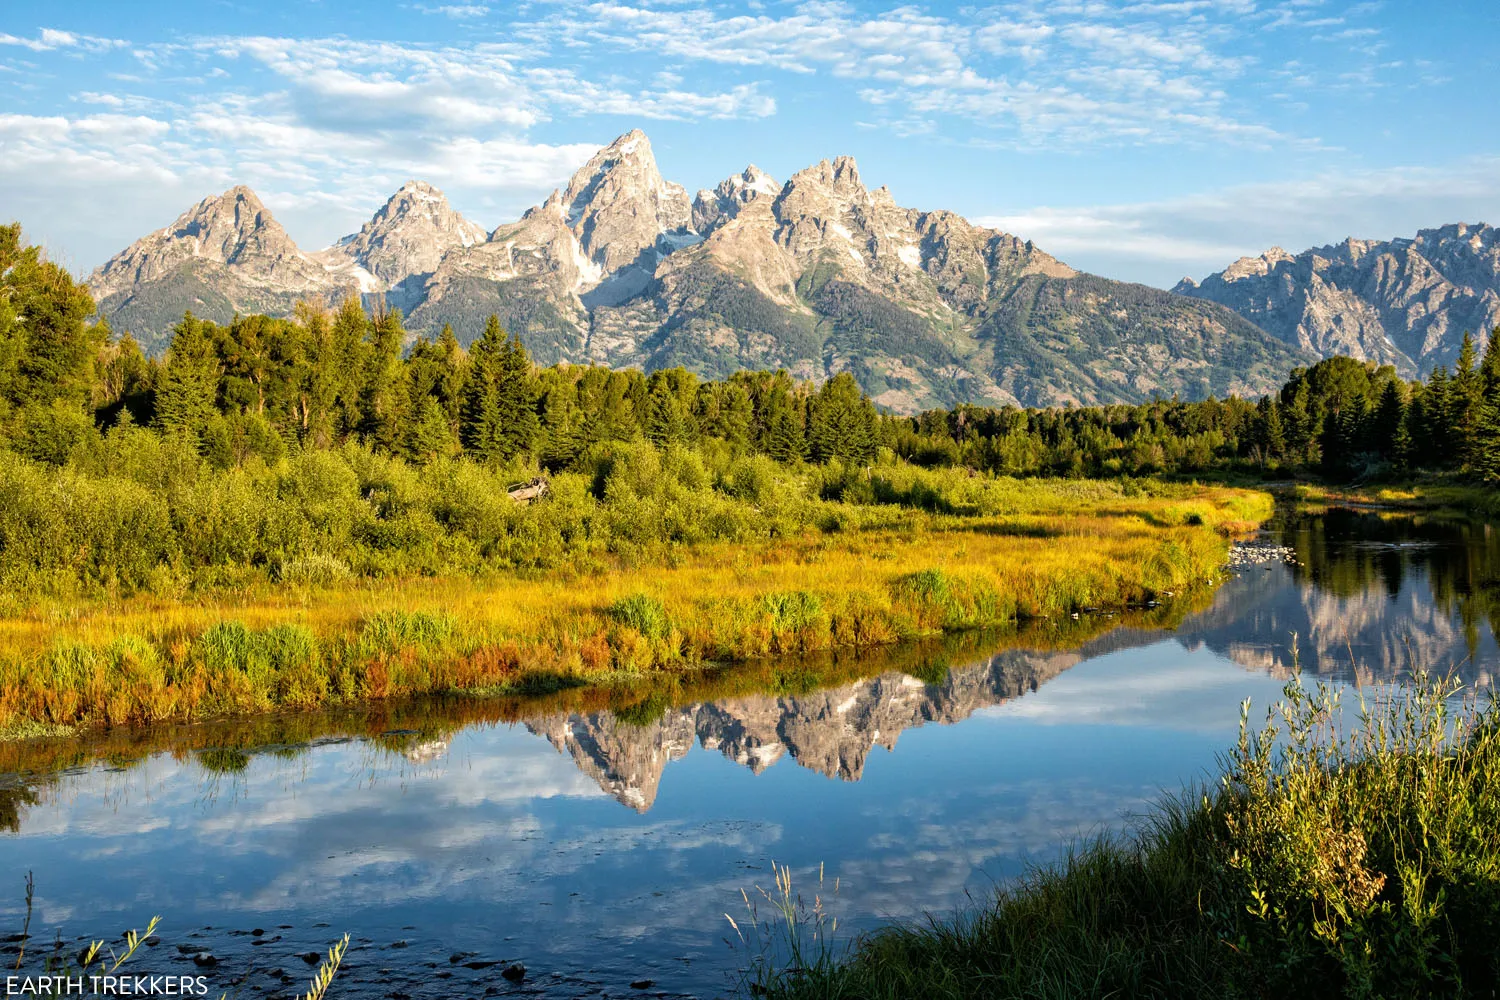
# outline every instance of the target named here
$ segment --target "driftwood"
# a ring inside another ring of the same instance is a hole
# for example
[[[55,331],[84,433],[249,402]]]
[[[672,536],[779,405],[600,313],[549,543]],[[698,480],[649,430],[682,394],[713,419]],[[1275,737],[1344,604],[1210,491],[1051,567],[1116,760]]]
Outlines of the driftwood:
[[[518,503],[525,505],[548,494],[550,490],[549,481],[544,477],[538,477],[526,482],[512,485],[507,488],[508,495]]]

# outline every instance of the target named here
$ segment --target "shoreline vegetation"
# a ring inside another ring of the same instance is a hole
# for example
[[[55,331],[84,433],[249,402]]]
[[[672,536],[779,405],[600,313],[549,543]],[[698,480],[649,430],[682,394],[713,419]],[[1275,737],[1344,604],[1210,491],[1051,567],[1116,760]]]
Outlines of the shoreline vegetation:
[[[754,658],[842,648],[865,649],[928,636],[1139,605],[1208,584],[1224,566],[1229,534],[1252,528],[1271,515],[1271,499],[1261,492],[1185,485],[975,478],[897,466],[866,473],[872,490],[925,488],[963,514],[936,514],[910,507],[803,499],[795,528],[772,536],[641,547],[630,558],[582,559],[540,572],[494,572],[478,576],[392,577],[311,582],[252,581],[232,590],[104,597],[42,597],[0,619],[0,726],[13,737],[59,735],[73,727],[185,721],[229,714],[332,707],[370,700],[432,694],[514,695],[590,685],[626,685],[657,674],[686,674]],[[697,511],[712,503],[748,519],[767,512],[707,489]],[[560,517],[556,501],[506,512],[524,520]]]
[[[748,912],[732,923],[753,957],[746,984],[750,995],[782,1000],[974,1000],[994,998],[1285,998],[1494,997],[1500,982],[1500,792],[1500,722],[1491,706],[1468,700],[1454,708],[1455,685],[1419,675],[1408,689],[1384,689],[1350,721],[1337,695],[1322,687],[1310,692],[1294,679],[1262,728],[1251,726],[1247,701],[1239,743],[1224,756],[1216,785],[1186,791],[1139,820],[1132,835],[1102,837],[1074,847],[1055,864],[1035,869],[982,905],[944,918],[899,924],[839,945],[827,877],[810,901],[797,890],[788,871],[778,869],[775,888],[746,898]]]
[[[151,723],[423,694],[535,692],[833,647],[865,648],[931,635],[1149,601],[1213,579],[1224,562],[1226,534],[1264,522],[1272,507],[1266,493],[1186,482],[1190,477],[1444,475],[1494,482],[1500,461],[1500,337],[1483,352],[1467,338],[1455,368],[1409,384],[1391,369],[1337,357],[1294,372],[1280,393],[1262,398],[1039,409],[962,406],[910,416],[878,412],[850,371],[815,385],[780,372],[741,372],[714,382],[679,367],[648,373],[586,365],[539,367],[494,316],[470,346],[451,333],[410,343],[399,312],[348,300],[332,311],[303,304],[292,317],[242,316],[221,325],[184,314],[163,357],[146,357],[131,336],[95,322],[89,293],[10,225],[0,228],[0,735],[49,735],[81,726]],[[549,492],[525,506],[508,496],[510,485],[546,477]]]

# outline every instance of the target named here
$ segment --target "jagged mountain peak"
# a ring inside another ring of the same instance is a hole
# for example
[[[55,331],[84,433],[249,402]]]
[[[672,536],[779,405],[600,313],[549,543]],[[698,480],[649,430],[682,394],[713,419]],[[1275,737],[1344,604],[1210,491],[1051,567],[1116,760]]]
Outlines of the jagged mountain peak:
[[[291,240],[254,191],[246,185],[237,185],[218,195],[206,197],[182,214],[166,232],[179,239],[191,238],[197,241],[202,252],[197,255],[225,261],[244,248],[245,242],[266,231],[274,238]]]
[[[792,175],[788,182],[789,186],[796,187],[820,186],[848,197],[868,197],[869,193],[862,182],[856,161],[852,156],[840,155],[831,160],[825,159]]]
[[[1269,274],[1278,264],[1292,262],[1297,258],[1278,246],[1274,246],[1258,256],[1247,256],[1239,258],[1222,272],[1224,281],[1233,281],[1248,277]]]
[[[94,271],[87,283],[100,311],[121,329],[131,329],[148,349],[161,346],[186,307],[204,317],[224,321],[239,313],[262,312],[284,315],[300,300],[328,303],[365,288],[359,276],[336,268],[301,251],[253,190],[238,184],[221,194],[203,198],[169,225],[138,240]]]
[[[358,232],[345,237],[317,256],[333,270],[349,270],[364,291],[375,291],[379,285],[394,289],[410,279],[432,274],[448,251],[456,247],[467,247],[486,241],[487,230],[456,212],[440,189],[425,181],[409,180],[400,187]]]
[[[303,257],[299,249],[252,189],[239,184],[218,195],[207,196],[180,215],[172,224],[142,238],[97,269],[89,279],[90,290],[99,300],[139,283],[159,279],[190,260],[203,260],[222,265],[250,264],[259,259],[279,260]]]
[[[772,195],[778,194],[782,187],[773,177],[752,163],[748,165],[741,173],[728,177],[717,186],[716,192],[720,194],[729,194],[743,191]]]
[[[692,227],[697,233],[707,236],[715,229],[736,216],[742,207],[758,197],[776,197],[783,188],[774,178],[751,163],[741,172],[724,179],[713,190],[701,189],[694,199],[692,214]]]
[[[902,412],[963,401],[996,404],[1138,400],[1158,393],[1263,392],[1309,356],[1286,347],[1224,309],[1077,273],[1021,239],[971,224],[953,212],[900,207],[888,187],[867,188],[852,156],[820,160],[782,184],[752,164],[690,200],[684,188],[663,178],[647,135],[632,129],[605,145],[541,204],[487,233],[458,214],[437,187],[415,179],[403,183],[357,232],[314,256],[300,252],[248,189],[234,189],[194,207],[178,227],[153,234],[107,265],[95,287],[101,314],[160,345],[185,308],[220,322],[251,311],[288,316],[300,299],[332,301],[357,291],[401,308],[412,333],[433,333],[448,322],[467,341],[492,313],[545,364],[563,360],[652,369],[680,365],[716,378],[741,368],[781,368],[810,381],[852,371],[878,404]]]
[[[693,211],[685,188],[665,180],[660,173],[648,137],[635,128],[604,147],[574,174],[560,196],[549,198],[544,208],[555,206],[562,211],[565,222],[577,238],[584,254],[607,274],[631,267],[648,270],[654,267],[654,260],[646,259],[664,234],[688,232]]]
[[[1324,355],[1343,354],[1394,366],[1405,376],[1415,376],[1454,361],[1464,330],[1481,336],[1500,323],[1500,247],[1490,226],[1462,222],[1418,232],[1415,237],[1378,240],[1353,238],[1292,254],[1277,246],[1258,257],[1244,257],[1199,283],[1183,280],[1173,291],[1222,303],[1286,342]]]

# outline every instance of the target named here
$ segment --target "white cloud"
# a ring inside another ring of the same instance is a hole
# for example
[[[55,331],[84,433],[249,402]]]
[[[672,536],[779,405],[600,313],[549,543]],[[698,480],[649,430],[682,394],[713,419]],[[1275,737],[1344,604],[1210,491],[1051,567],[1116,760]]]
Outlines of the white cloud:
[[[6,33],[0,33],[0,45],[16,46],[23,47],[35,52],[45,52],[63,49],[76,49],[89,52],[101,52],[128,46],[124,41],[89,35],[79,35],[71,32],[43,27],[35,38],[25,38]]]
[[[690,61],[799,74],[821,73],[862,83],[855,93],[880,113],[879,123],[907,135],[912,118],[958,117],[994,130],[988,141],[1003,145],[1045,140],[1063,144],[1212,142],[1251,146],[1306,144],[1255,119],[1256,104],[1230,92],[1227,86],[1253,68],[1253,59],[1231,50],[1249,31],[1261,29],[1253,3],[1044,4],[1028,0],[1005,7],[940,17],[908,6],[870,16],[849,4],[816,1],[799,4],[790,13],[723,16],[708,8],[664,9],[614,2],[573,5],[534,26],[530,36],[572,46],[665,55]],[[1294,15],[1277,11],[1278,23]]]
[[[1301,180],[1245,185],[1168,200],[1116,205],[1038,208],[975,220],[1031,240],[1074,265],[1114,276],[1168,287],[1185,274],[1199,279],[1242,256],[1258,254],[1276,244],[1292,251],[1335,243],[1347,237],[1387,239],[1448,222],[1494,222],[1500,218],[1500,157],[1477,157],[1444,167],[1402,167],[1361,171],[1332,171]]]

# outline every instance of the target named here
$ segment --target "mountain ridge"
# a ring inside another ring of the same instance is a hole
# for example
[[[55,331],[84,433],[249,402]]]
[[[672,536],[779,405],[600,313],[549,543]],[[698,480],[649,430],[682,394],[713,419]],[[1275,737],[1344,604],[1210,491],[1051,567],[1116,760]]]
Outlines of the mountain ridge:
[[[1277,246],[1256,257],[1244,257],[1199,282],[1184,277],[1173,293],[1219,302],[1290,344],[1325,355],[1339,353],[1396,367],[1404,377],[1424,376],[1440,365],[1451,366],[1457,357],[1463,332],[1473,333],[1482,343],[1500,322],[1500,231],[1487,224],[1454,223],[1417,232],[1416,237],[1384,240],[1347,239],[1293,254]]]
[[[633,129],[606,146],[539,205],[487,232],[453,210],[439,189],[416,180],[403,185],[359,231],[314,254],[302,252],[247,187],[205,199],[169,227],[138,240],[89,279],[102,315],[158,352],[185,308],[221,323],[244,311],[288,315],[299,299],[323,306],[356,294],[402,309],[410,333],[432,335],[450,323],[465,343],[479,334],[485,317],[495,313],[541,363],[582,362],[652,369],[679,365],[719,378],[739,368],[780,368],[815,382],[849,370],[877,403],[900,413],[964,402],[993,405],[1134,402],[1160,395],[1258,394],[1277,387],[1288,369],[1316,356],[1264,333],[1225,307],[1079,272],[1022,238],[973,224],[951,211],[902,208],[887,187],[868,188],[851,156],[820,160],[780,183],[752,165],[690,198],[685,188],[662,177],[646,134]]]

